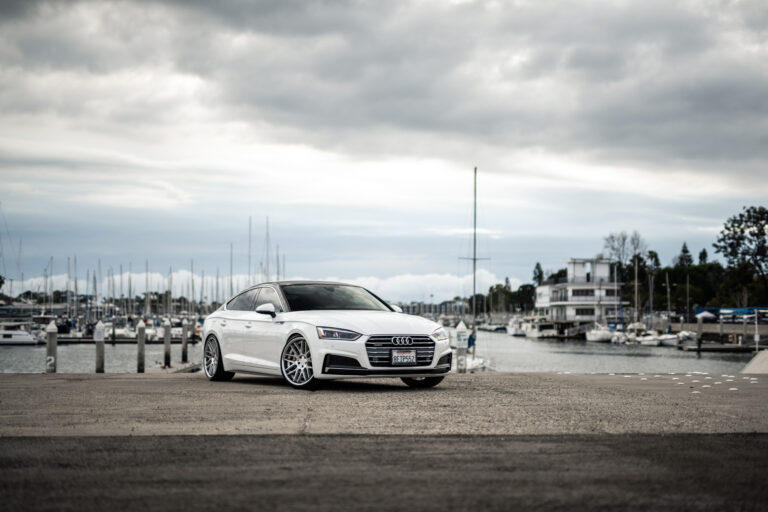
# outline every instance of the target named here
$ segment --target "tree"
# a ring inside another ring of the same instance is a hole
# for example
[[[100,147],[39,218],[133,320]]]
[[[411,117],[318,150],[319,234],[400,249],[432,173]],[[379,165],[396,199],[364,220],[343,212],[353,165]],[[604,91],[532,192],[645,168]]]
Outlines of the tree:
[[[629,248],[631,252],[630,255],[639,255],[646,252],[647,248],[647,244],[641,236],[638,231],[634,231],[632,235],[629,240]]]
[[[699,265],[705,265],[708,261],[708,254],[705,248],[699,253]]]
[[[694,262],[693,263],[693,258],[687,246],[687,243],[684,242],[681,251],[680,255],[676,258],[675,263],[676,266],[687,267],[692,266]]]
[[[650,265],[653,271],[657,270],[662,267],[660,261],[657,251],[649,250],[647,254]]]
[[[630,255],[628,252],[628,241],[629,237],[625,231],[617,233],[611,233],[604,238],[604,247],[608,252],[609,257],[614,260],[623,265],[625,265]]]
[[[717,242],[713,245],[718,253],[722,254],[726,259],[729,267],[735,267],[744,264],[749,265],[762,282],[764,290],[768,295],[768,209],[762,206],[758,207],[744,207],[742,212],[729,218],[717,238]]]
[[[533,282],[538,286],[540,286],[544,280],[544,273],[542,268],[539,262],[537,262],[533,271]]]
[[[1,290],[4,284],[5,280],[4,276],[0,275],[0,288]]]

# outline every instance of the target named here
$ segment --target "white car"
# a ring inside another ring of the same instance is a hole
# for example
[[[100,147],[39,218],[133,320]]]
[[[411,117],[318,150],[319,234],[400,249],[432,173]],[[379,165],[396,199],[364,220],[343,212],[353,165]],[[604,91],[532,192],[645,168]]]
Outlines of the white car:
[[[404,314],[362,287],[340,283],[292,281],[260,284],[242,291],[206,318],[203,328],[203,369],[209,380],[229,380],[238,372],[280,376],[294,388],[313,389],[323,380],[356,377],[398,377],[411,387],[425,388],[437,385],[450,370],[452,357],[448,334],[439,324],[423,318]]]

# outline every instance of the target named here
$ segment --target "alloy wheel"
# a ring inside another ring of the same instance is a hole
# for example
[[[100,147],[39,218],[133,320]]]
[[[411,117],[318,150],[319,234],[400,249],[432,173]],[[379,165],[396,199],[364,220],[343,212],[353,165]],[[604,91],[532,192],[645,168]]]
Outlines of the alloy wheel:
[[[215,378],[219,360],[218,345],[214,338],[209,338],[206,342],[204,353],[204,367],[207,378]]]
[[[313,379],[313,370],[311,356],[308,343],[301,337],[297,337],[290,340],[286,345],[284,349],[281,363],[284,376],[289,383],[295,386],[304,386]]]

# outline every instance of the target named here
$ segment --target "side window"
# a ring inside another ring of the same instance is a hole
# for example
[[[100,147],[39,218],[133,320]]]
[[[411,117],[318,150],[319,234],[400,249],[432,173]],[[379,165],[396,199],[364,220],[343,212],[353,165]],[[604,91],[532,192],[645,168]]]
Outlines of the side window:
[[[274,305],[276,312],[281,312],[282,310],[278,296],[274,289],[268,287],[260,288],[261,292],[259,295],[258,299],[253,307],[254,310],[259,306],[263,304],[270,303]]]
[[[248,311],[252,310],[252,306],[256,299],[259,290],[260,289],[256,288],[240,294],[231,300],[227,305],[227,310],[233,310]]]

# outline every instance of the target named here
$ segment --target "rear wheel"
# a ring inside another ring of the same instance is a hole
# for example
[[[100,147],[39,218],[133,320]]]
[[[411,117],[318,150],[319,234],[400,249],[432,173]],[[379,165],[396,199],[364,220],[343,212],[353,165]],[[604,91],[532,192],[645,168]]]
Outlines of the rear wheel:
[[[439,384],[445,377],[424,377],[414,378],[404,377],[400,379],[409,387],[416,388],[430,388],[435,386]]]
[[[302,336],[295,336],[286,343],[281,356],[281,372],[284,379],[287,382],[293,387],[299,389],[317,389],[318,382],[313,373],[313,368],[310,350],[307,342]]]
[[[204,348],[203,367],[205,374],[209,380],[216,381],[224,381],[232,379],[235,375],[234,372],[228,372],[224,370],[221,353],[217,340],[211,336],[206,341]]]

